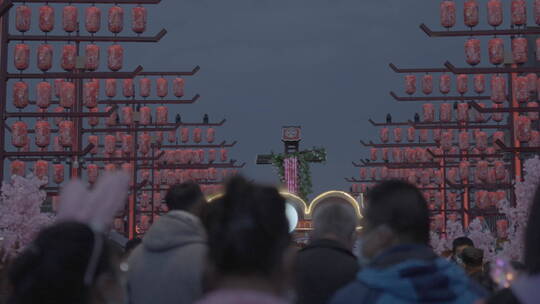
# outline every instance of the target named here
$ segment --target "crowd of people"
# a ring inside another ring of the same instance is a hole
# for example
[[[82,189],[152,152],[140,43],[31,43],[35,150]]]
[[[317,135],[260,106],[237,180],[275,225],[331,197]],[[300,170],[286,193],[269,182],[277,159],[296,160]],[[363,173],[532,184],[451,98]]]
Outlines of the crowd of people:
[[[118,304],[122,303],[191,304],[280,304],[445,303],[469,303],[480,304],[511,303],[528,304],[540,302],[540,197],[539,190],[534,199],[526,232],[524,260],[522,265],[515,263],[520,275],[509,288],[499,288],[489,276],[489,266],[483,259],[483,253],[466,237],[456,239],[449,257],[438,256],[429,246],[430,213],[426,200],[415,186],[399,181],[386,181],[370,189],[362,218],[358,220],[351,206],[337,200],[325,203],[314,211],[311,239],[308,245],[300,250],[294,245],[286,216],[285,200],[274,187],[259,185],[234,176],[226,185],[224,195],[208,204],[197,184],[187,183],[170,187],[165,199],[169,212],[154,223],[142,239],[129,241],[123,253],[108,240],[104,233],[83,220],[74,221],[64,220],[42,230],[30,246],[10,263],[8,270],[8,304]],[[108,191],[122,191],[112,185]]]

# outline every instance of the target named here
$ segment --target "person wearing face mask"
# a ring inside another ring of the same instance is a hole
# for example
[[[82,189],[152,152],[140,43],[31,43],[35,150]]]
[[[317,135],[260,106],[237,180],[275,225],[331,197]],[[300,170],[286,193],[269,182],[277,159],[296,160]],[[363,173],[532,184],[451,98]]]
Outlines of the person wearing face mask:
[[[377,304],[394,303],[438,303],[459,304],[472,303],[487,294],[477,283],[470,280],[460,267],[437,256],[429,246],[430,214],[427,203],[419,190],[414,186],[401,181],[386,181],[374,187],[368,194],[360,239],[359,260],[363,266],[354,281],[339,291],[329,303],[334,304],[352,304],[373,303]]]
[[[356,258],[351,251],[356,238],[357,217],[353,208],[345,202],[337,201],[331,201],[316,209],[313,218],[313,230],[309,244],[298,253],[294,269],[297,298],[297,304],[325,304],[335,292],[353,280],[359,268]]]

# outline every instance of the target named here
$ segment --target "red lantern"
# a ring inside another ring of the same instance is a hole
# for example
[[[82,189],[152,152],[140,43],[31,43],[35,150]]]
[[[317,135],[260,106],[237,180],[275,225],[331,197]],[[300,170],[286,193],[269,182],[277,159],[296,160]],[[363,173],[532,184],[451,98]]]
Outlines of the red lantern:
[[[450,182],[454,184],[458,182],[458,172],[457,168],[450,168],[447,173],[447,177]]]
[[[141,134],[139,140],[140,138],[139,150],[141,154],[146,155],[150,152],[151,144],[151,137],[148,133],[144,132],[146,133]]]
[[[73,32],[77,30],[78,28],[78,11],[76,7],[71,5],[69,6],[65,6],[63,9],[63,19],[62,17],[64,31],[69,32]]]
[[[155,132],[155,138],[156,144],[161,145],[163,142],[163,132],[159,131],[157,132]]]
[[[35,141],[37,146],[43,148],[49,146],[50,142],[50,138],[51,130],[49,122],[41,120],[36,123],[35,130]]]
[[[496,113],[492,113],[492,119],[496,122],[501,122],[503,119],[503,113],[499,112],[494,112]],[[493,103],[492,107],[494,108],[492,109],[502,108],[503,106],[504,105],[500,104]]]
[[[502,219],[496,221],[496,227],[497,237],[500,239],[507,239],[508,237],[508,220]]]
[[[101,27],[101,9],[97,7],[93,6],[92,6],[85,8],[85,24],[86,30],[90,33],[95,33],[99,31]]]
[[[478,25],[479,21],[479,12],[478,3],[474,0],[467,0],[464,4],[464,22],[466,26],[471,27]]]
[[[47,5],[43,6],[41,6],[39,10],[39,26],[41,31],[46,32],[51,32],[54,28],[55,19],[54,14],[54,9],[51,7]]]
[[[123,123],[129,125],[133,124],[133,111],[132,107],[128,106],[126,106],[122,108],[122,113]]]
[[[47,44],[41,44],[38,48],[37,58],[38,68],[44,72],[49,70],[52,66],[53,52],[53,48],[51,45]]]
[[[196,143],[200,143],[202,139],[202,130],[199,128],[195,128],[193,131],[193,141]]]
[[[31,23],[31,10],[28,6],[24,5],[22,5],[17,7],[16,12],[16,19],[15,23],[16,25],[16,29],[21,32],[26,32],[30,29]]]
[[[86,46],[86,56],[85,69],[93,71],[97,69],[98,69],[100,60],[100,48],[98,45],[94,44],[89,44],[87,45]]]
[[[489,165],[487,161],[481,160],[477,162],[476,169],[476,173],[478,178],[482,181],[486,181],[488,177],[488,167]]]
[[[113,172],[117,170],[117,168],[116,164],[106,164],[104,168],[106,172]]]
[[[457,120],[460,122],[467,122],[469,119],[468,110],[469,112],[469,105],[466,103],[459,103],[457,109]]]
[[[502,5],[501,0],[489,0],[487,5],[488,7],[488,22],[491,26],[496,27],[501,25],[503,21],[503,9]]]
[[[452,119],[452,105],[447,103],[444,103],[440,105],[440,115],[439,117],[441,122],[450,122]]]
[[[24,162],[23,161],[15,160],[11,162],[11,175],[16,175],[24,177],[25,176],[26,166]]]
[[[435,129],[431,132],[433,132],[433,140],[438,143],[441,141],[442,133],[443,132],[439,129]]]
[[[128,97],[127,98],[135,96],[134,95],[134,87],[133,80],[131,79],[124,79],[123,84],[123,93],[124,97]]]
[[[480,94],[485,92],[485,75],[481,74],[478,74],[474,76],[474,89],[477,94]]]
[[[124,134],[122,138],[122,149],[123,153],[130,155],[133,151],[133,136],[128,134]]]
[[[386,143],[389,141],[389,131],[387,127],[380,129],[380,136],[381,142]]]
[[[53,167],[53,179],[56,184],[61,184],[64,180],[64,165],[62,164],[54,164]]]
[[[515,84],[516,90],[516,99],[520,102],[525,102],[529,99],[528,84],[527,77],[522,76],[518,76],[516,80],[516,86]]]
[[[456,9],[455,2],[446,0],[441,3],[440,10],[440,14],[441,24],[443,27],[450,28],[454,26],[456,22]]]
[[[64,45],[63,48],[61,62],[61,66],[64,70],[69,71],[73,70],[76,66],[77,50],[75,45]]]
[[[37,178],[41,180],[46,180],[44,179],[48,178],[49,168],[49,164],[47,161],[39,160],[34,164],[34,174]]]
[[[512,38],[512,49],[513,59],[515,63],[519,64],[526,63],[528,60],[528,53],[527,55],[528,50],[527,39],[522,37]]]
[[[224,162],[228,160],[228,151],[226,149],[222,148],[220,151],[220,159],[223,163]]]
[[[145,107],[141,107],[139,111],[140,115],[140,124],[143,125],[149,125],[151,122],[151,110],[149,107],[143,106]]]
[[[452,148],[452,133],[447,131],[446,131],[442,133],[441,142],[441,148],[445,151],[447,152],[451,150]]]
[[[468,150],[470,146],[469,143],[469,133],[466,131],[462,131],[459,135],[459,148],[462,150]]]
[[[528,116],[532,121],[540,119],[539,118],[539,111],[537,110],[533,110],[535,111],[528,112]],[[536,102],[529,102],[527,105],[528,108],[538,108],[539,106],[540,105]]]
[[[117,83],[116,79],[107,79],[105,83],[105,92],[107,97],[112,98],[116,96],[117,92]]]
[[[206,139],[208,143],[213,143],[215,138],[215,130],[212,128],[208,128],[210,129],[207,129],[206,135]]]
[[[433,76],[431,75],[424,75],[423,79],[422,80],[422,90],[424,94],[428,95],[432,93],[433,91]]]
[[[158,97],[164,98],[165,97],[168,95],[168,83],[167,79],[163,78],[158,78],[156,81],[157,89],[157,93]]]
[[[516,136],[518,140],[522,142],[526,142],[530,140],[531,134],[531,121],[529,117],[523,116],[519,116],[516,121]]]
[[[175,143],[176,141],[176,131],[174,130],[170,130],[172,131],[168,131],[168,139],[169,143]]]
[[[433,104],[431,104],[427,103],[423,105],[423,121],[426,122],[433,122],[435,119],[435,109]]]
[[[18,148],[22,148],[23,147],[27,144],[28,140],[28,129],[26,123],[25,123],[21,121],[17,121],[12,125],[11,130],[12,128],[11,134],[12,132],[12,145]]]
[[[108,22],[109,31],[116,34],[121,32],[123,29],[123,24],[124,12],[123,8],[122,8],[118,6],[114,6],[110,8],[109,7]]]
[[[468,89],[468,76],[464,74],[462,74],[457,76],[457,89],[458,93],[463,95],[463,94],[467,93]]]
[[[371,161],[377,161],[378,155],[378,150],[375,148],[371,148],[370,156]]]
[[[382,151],[382,160],[387,161],[389,160],[389,149],[387,148],[383,148]]]
[[[110,155],[114,154],[114,153],[116,149],[116,139],[114,135],[106,135],[105,138],[104,151],[105,153]]]
[[[407,140],[410,142],[414,142],[416,137],[416,131],[414,127],[409,127],[407,130]]]
[[[23,71],[21,70],[26,70],[29,66],[30,49],[28,45],[26,44],[17,44],[16,46],[15,44],[14,59],[14,64],[17,69]]]
[[[465,46],[466,62],[471,65],[474,66],[480,63],[481,59],[480,50],[480,40],[476,39],[470,39],[466,41]]]
[[[208,152],[208,159],[209,163],[213,163],[216,159],[216,155],[217,153],[215,149],[210,149]]]
[[[440,76],[439,89],[442,94],[447,94],[450,92],[451,88],[451,79],[450,75],[446,74],[443,74]]]
[[[88,164],[87,167],[88,181],[90,184],[94,184],[97,181],[99,173],[99,169],[97,165],[93,164]]]
[[[511,20],[513,25],[515,25],[519,26],[527,24],[526,6],[526,1],[524,0],[512,0],[511,7]]]
[[[149,97],[151,93],[151,79],[147,78],[141,78],[139,81],[139,92],[141,97]]]
[[[13,86],[13,100],[14,104],[18,109],[22,109],[26,107],[29,103],[29,90],[28,86],[25,82],[19,81],[20,82],[15,82]]]
[[[139,7],[134,7],[132,10],[132,29],[135,33],[140,34],[145,32],[147,24],[147,12],[146,8],[138,6]]]
[[[156,120],[158,124],[166,124],[168,120],[168,108],[164,106],[160,106],[156,108]]]
[[[429,134],[427,129],[421,129],[420,132],[420,142],[427,142],[428,140]]]
[[[47,82],[41,82],[37,84],[36,89],[37,90],[36,97],[36,105],[42,109],[45,109],[49,107],[51,101],[52,95],[52,89],[51,85]]]
[[[96,135],[91,135],[89,136],[88,137],[88,142],[89,144],[93,144],[94,147],[90,150],[90,154],[94,155],[99,153],[99,137]]]
[[[112,126],[116,125],[116,122],[118,115],[116,111],[117,110],[113,111],[112,112],[109,117],[107,117],[106,121],[106,125],[108,126]],[[111,111],[112,107],[109,106],[105,108],[105,112],[107,112]]]
[[[173,82],[173,87],[174,95],[179,98],[183,96],[184,96],[184,79],[180,78],[176,78]]]
[[[62,121],[59,126],[59,136],[60,142],[63,147],[71,147],[73,143],[74,139],[74,126],[72,121]]]
[[[536,93],[537,91],[537,87],[538,76],[534,73],[530,73],[526,75],[527,79],[527,84],[528,92],[531,93]]]
[[[493,75],[491,79],[491,90],[492,94],[491,96],[491,100],[496,103],[502,103],[507,100],[506,99],[506,81],[504,77],[502,76],[497,75]]]
[[[416,91],[416,76],[414,75],[406,75],[405,78],[405,92],[410,95],[413,95]]]
[[[122,46],[116,44],[111,46],[108,49],[108,66],[110,70],[114,71],[118,71],[122,69],[123,65],[123,57],[124,51]]]
[[[462,181],[468,181],[469,179],[469,171],[470,163],[467,161],[461,161],[459,165],[459,171],[460,177]]]
[[[504,40],[501,38],[494,38],[490,40],[489,39],[488,48],[489,56],[491,64],[497,65],[502,64],[504,61]]]
[[[84,84],[83,92],[83,96],[84,104],[87,108],[93,108],[97,107],[97,101],[99,92],[98,89],[98,85],[96,82],[92,81]]]
[[[75,101],[75,97],[76,91],[74,83],[66,81],[62,83],[62,88],[60,98],[60,106],[64,108],[70,108],[74,105]]]
[[[187,143],[189,140],[189,129],[187,128],[182,128],[181,131],[181,139],[182,143]]]
[[[506,175],[506,171],[505,167],[504,162],[500,161],[496,161],[494,164],[495,172],[495,176],[497,180],[501,181],[505,179]]]
[[[475,133],[476,148],[480,151],[485,151],[487,147],[487,133],[483,131],[480,131]]]
[[[400,128],[396,128],[393,130],[394,134],[394,139],[396,143],[397,141],[397,143],[401,142],[402,138],[402,129]]]

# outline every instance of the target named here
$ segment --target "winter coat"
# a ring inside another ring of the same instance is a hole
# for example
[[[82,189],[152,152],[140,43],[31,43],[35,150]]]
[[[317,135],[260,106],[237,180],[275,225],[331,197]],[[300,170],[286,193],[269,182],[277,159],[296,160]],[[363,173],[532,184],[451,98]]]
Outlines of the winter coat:
[[[130,304],[145,304],[149,303],[170,304],[191,304],[201,297],[202,291],[202,279],[205,257],[207,249],[205,232],[198,218],[186,212],[174,210],[163,216],[155,223],[151,227],[144,237],[141,245],[136,248],[128,260],[129,269],[128,276],[128,296]]]
[[[365,304],[369,303],[382,304],[392,303],[397,304],[422,303],[469,304],[485,296],[486,292],[475,282],[469,279],[463,270],[454,264],[446,261],[434,254],[432,250],[424,246],[408,245],[395,247],[378,256],[366,267],[359,272],[355,281],[339,291],[330,303],[335,304]]]
[[[515,281],[509,289],[504,289],[500,291],[494,295],[485,302],[488,304],[497,304],[501,303],[516,304],[531,304],[540,302],[540,275],[535,275],[531,276],[527,276],[521,277]]]

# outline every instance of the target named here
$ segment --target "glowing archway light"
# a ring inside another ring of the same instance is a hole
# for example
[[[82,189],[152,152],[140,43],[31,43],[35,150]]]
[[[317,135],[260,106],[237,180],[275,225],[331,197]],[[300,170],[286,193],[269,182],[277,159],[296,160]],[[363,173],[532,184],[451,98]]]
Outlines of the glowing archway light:
[[[363,217],[361,213],[360,205],[357,200],[348,193],[343,191],[337,191],[328,191],[319,195],[312,201],[307,210],[306,215],[312,216],[312,214],[318,204],[325,199],[334,197],[338,197],[343,199],[347,202],[353,207],[358,218],[362,218]]]

